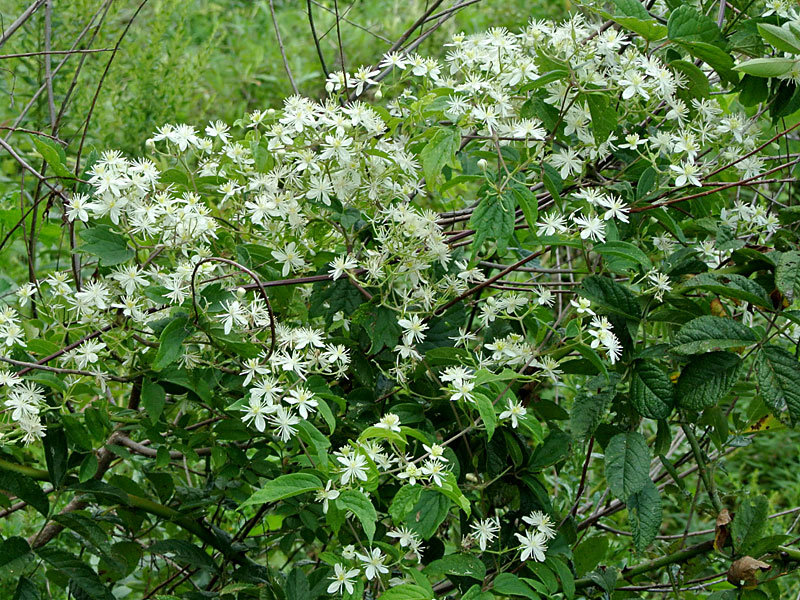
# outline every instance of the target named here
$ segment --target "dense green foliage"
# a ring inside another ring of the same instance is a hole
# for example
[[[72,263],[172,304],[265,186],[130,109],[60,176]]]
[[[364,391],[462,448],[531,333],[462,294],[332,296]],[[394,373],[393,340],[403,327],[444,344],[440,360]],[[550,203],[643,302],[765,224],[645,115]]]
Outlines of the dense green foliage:
[[[83,0],[57,10],[46,1],[3,9],[3,32],[29,5],[35,9],[2,47],[7,104],[0,109],[0,209],[0,598],[197,598],[295,600],[335,597],[394,600],[678,597],[722,600],[796,597],[800,496],[796,427],[800,419],[800,212],[796,190],[800,145],[800,16],[787,2],[590,2],[568,16],[551,6],[531,20],[522,3],[376,2],[145,2],[139,7]],[[77,48],[99,52],[46,54],[74,42],[93,18]],[[307,21],[311,6],[322,62]]]

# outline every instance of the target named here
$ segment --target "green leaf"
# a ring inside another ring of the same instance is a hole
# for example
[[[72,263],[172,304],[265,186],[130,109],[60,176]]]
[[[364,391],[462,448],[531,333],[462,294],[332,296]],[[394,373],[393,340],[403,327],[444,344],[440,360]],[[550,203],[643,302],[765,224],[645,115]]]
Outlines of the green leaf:
[[[0,543],[0,568],[15,560],[29,554],[31,550],[30,547],[25,539],[21,537],[8,537]]]
[[[638,247],[631,243],[623,241],[610,241],[593,246],[592,250],[605,258],[612,257],[622,258],[640,265],[646,271],[650,271],[653,267],[652,263],[646,254]]]
[[[380,595],[379,600],[432,600],[434,596],[422,587],[414,584],[403,584],[395,586],[384,592]]]
[[[800,53],[800,38],[789,29],[785,27],[781,27],[768,23],[758,23],[757,28],[763,39],[780,51],[796,54]]]
[[[780,347],[772,345],[766,345],[759,350],[755,365],[758,384],[760,392],[766,404],[771,407],[776,414],[788,410],[790,421],[793,426],[800,422],[800,364],[793,354]]]
[[[760,307],[771,308],[772,304],[763,287],[756,282],[743,276],[736,274],[710,273],[701,273],[689,279],[680,289],[673,290],[678,293],[687,290],[702,289],[710,291],[721,296],[745,301]]]
[[[549,83],[563,79],[567,79],[569,75],[568,71],[557,69],[543,74],[539,76],[531,82],[526,84],[520,88],[520,92],[522,93],[538,89]]]
[[[605,142],[613,131],[617,128],[618,118],[614,105],[608,95],[597,93],[591,93],[586,95],[587,102],[591,113],[591,121],[593,133],[596,144],[601,144]]]
[[[670,67],[677,72],[685,76],[688,84],[688,90],[691,95],[696,98],[708,98],[710,95],[710,88],[707,76],[703,72],[703,71],[694,64],[688,61],[680,60],[676,60],[669,63]]]
[[[699,411],[715,404],[727,394],[736,382],[741,362],[738,356],[729,352],[712,352],[702,355],[694,356],[681,373],[676,386],[675,395],[681,407]]]
[[[787,299],[790,303],[800,296],[800,252],[796,251],[792,251],[782,253],[777,263],[775,274],[775,284],[778,289]]]
[[[152,423],[157,423],[163,411],[165,404],[165,391],[163,387],[158,384],[153,382],[149,379],[145,379],[142,384],[141,399],[142,405]]]
[[[47,430],[43,443],[46,462],[51,481],[57,488],[61,486],[67,473],[68,467],[68,452],[66,435],[62,426],[58,425],[51,425]]]
[[[538,218],[538,201],[536,197],[526,186],[520,185],[514,185],[509,189],[514,195],[519,206],[523,213],[526,223],[531,231],[535,231]]]
[[[372,542],[375,533],[377,518],[377,513],[372,503],[364,493],[357,490],[346,490],[341,492],[339,496],[335,501],[338,507],[342,510],[349,510],[359,519],[370,542]]]
[[[70,553],[51,547],[40,547],[36,552],[38,556],[69,580],[70,589],[74,596],[96,600],[115,600],[115,598],[99,578],[97,574],[92,568]]]
[[[73,174],[66,166],[66,154],[62,147],[54,141],[49,139],[37,136],[31,136],[33,142],[37,150],[52,169],[54,173],[60,177],[73,178]]]
[[[307,600],[311,595],[309,582],[307,577],[301,568],[295,567],[290,573],[286,580],[286,600]]]
[[[511,573],[504,572],[499,574],[495,577],[492,589],[497,594],[504,595],[525,597],[534,600],[539,600],[539,595],[534,592],[531,587],[517,576]]]
[[[636,493],[641,491],[649,481],[650,453],[645,438],[639,432],[626,432],[615,435],[606,446],[605,461],[605,472],[610,490],[619,499],[626,500]]]
[[[185,316],[178,316],[171,320],[163,330],[160,335],[160,343],[154,360],[152,364],[152,369],[159,371],[176,361],[183,354],[184,346],[183,341],[192,333],[193,328],[189,323],[189,318]]]
[[[471,554],[451,554],[445,556],[430,563],[423,571],[428,576],[434,578],[439,578],[443,575],[454,575],[462,577],[468,577],[482,581],[486,575],[486,568],[483,562],[475,556]]]
[[[667,25],[669,39],[673,41],[698,42],[725,45],[725,40],[719,27],[714,20],[698,11],[690,5],[684,4],[671,13]]]
[[[673,386],[668,376],[653,360],[639,360],[634,364],[630,388],[630,396],[631,402],[638,413],[645,417],[658,420],[668,418],[672,410],[674,402],[673,393]]]
[[[487,436],[487,440],[491,440],[497,425],[497,418],[494,406],[489,398],[481,393],[475,393],[474,396],[480,417],[486,428]]]
[[[351,319],[353,323],[363,326],[371,341],[370,354],[376,354],[384,348],[394,348],[398,341],[402,332],[397,322],[397,313],[386,307],[378,305],[372,301],[359,306],[352,315]]]
[[[257,504],[269,503],[295,496],[308,492],[318,490],[324,487],[319,478],[314,475],[306,473],[295,473],[280,476],[269,482],[262,488],[251,495],[245,502],[241,504],[242,507]]]
[[[412,508],[407,519],[407,523],[409,527],[426,540],[432,536],[447,516],[451,502],[447,497],[435,490],[426,489],[421,492],[419,499]]]
[[[2,469],[0,469],[0,490],[4,490],[16,496],[27,503],[43,515],[47,517],[49,510],[49,505],[48,498],[36,482],[32,479],[24,475]]]
[[[514,225],[516,202],[516,196],[511,190],[505,190],[501,195],[484,187],[485,194],[471,216],[469,223],[470,228],[475,230],[473,246],[474,252],[478,251],[487,239],[496,243],[498,249],[501,253],[505,252],[514,230]]]
[[[593,570],[605,557],[609,548],[609,538],[606,536],[597,536],[585,538],[576,546],[573,552],[575,570],[576,576],[580,577]]]
[[[554,570],[561,582],[561,588],[567,600],[573,600],[575,593],[575,583],[574,576],[568,565],[558,558],[554,557],[548,557],[546,563]]]
[[[203,550],[198,546],[186,540],[170,539],[157,541],[148,548],[149,553],[165,555],[172,554],[177,562],[191,566],[211,571],[216,571],[217,567],[211,557]]]
[[[589,299],[606,313],[617,314],[636,321],[641,318],[641,310],[637,298],[628,287],[610,278],[592,274],[584,279],[578,291],[580,295]]]
[[[98,225],[91,228],[85,229],[80,232],[80,237],[86,242],[80,246],[79,250],[92,254],[98,257],[100,264],[107,266],[111,266],[127,262],[134,257],[134,250],[128,247],[127,241],[123,235],[116,233],[107,225]]]
[[[554,199],[558,200],[563,187],[563,181],[558,170],[548,163],[542,163],[542,181],[545,187]]]
[[[570,428],[573,435],[576,439],[585,440],[592,436],[602,419],[616,393],[616,385],[619,376],[615,374],[608,380],[602,376],[597,376],[587,381],[574,400],[570,415]]]
[[[421,486],[403,485],[394,496],[388,510],[390,516],[395,523],[400,523],[404,521],[415,505],[419,500],[423,489]]]
[[[433,135],[420,153],[420,158],[427,187],[433,189],[436,179],[446,165],[450,165],[454,168],[460,168],[455,154],[459,150],[461,139],[460,134],[456,128],[441,127],[436,129]]]
[[[20,577],[12,600],[40,600],[41,597],[37,587],[31,580],[26,577]]]
[[[568,434],[558,429],[552,429],[541,445],[533,453],[528,464],[529,471],[539,471],[558,463],[568,457],[571,453],[572,437]]]
[[[648,479],[643,488],[629,497],[626,503],[633,536],[634,545],[637,551],[642,552],[654,541],[662,523],[662,504],[657,486]]]
[[[732,539],[735,550],[740,554],[747,554],[748,550],[763,536],[768,516],[768,502],[765,496],[757,496],[753,498],[746,498],[741,504],[735,514],[731,529]]]
[[[757,77],[765,78],[778,77],[790,72],[797,64],[797,60],[785,58],[755,58],[743,62],[736,66],[735,70]]]
[[[757,342],[758,338],[753,330],[746,326],[731,319],[707,315],[705,315],[694,319],[685,324],[674,338],[671,350],[675,353],[681,355],[699,354],[721,349],[749,346]]]

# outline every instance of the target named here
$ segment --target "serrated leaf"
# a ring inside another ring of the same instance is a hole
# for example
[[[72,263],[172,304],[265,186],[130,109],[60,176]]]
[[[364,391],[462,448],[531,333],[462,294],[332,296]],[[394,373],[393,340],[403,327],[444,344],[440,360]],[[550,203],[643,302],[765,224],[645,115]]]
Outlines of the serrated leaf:
[[[659,531],[662,520],[662,505],[660,495],[657,487],[652,481],[648,480],[642,489],[630,496],[626,503],[633,536],[634,545],[637,551],[642,552],[654,541]]]
[[[422,490],[421,486],[403,485],[394,496],[389,507],[389,515],[395,523],[402,523],[417,502],[419,501]]]
[[[31,550],[29,545],[25,539],[21,537],[8,537],[0,543],[0,567],[3,567],[7,564],[30,553]]]
[[[377,513],[372,503],[364,493],[357,490],[343,490],[335,501],[339,509],[351,511],[358,519],[361,523],[365,533],[371,543],[375,533],[377,518]]]
[[[514,574],[505,572],[506,573],[500,573],[495,577],[492,589],[497,594],[505,596],[518,596],[528,598],[532,600],[539,600],[539,595],[535,593],[531,587]]]
[[[638,247],[631,243],[623,241],[610,241],[593,246],[592,250],[605,258],[610,257],[622,258],[640,265],[646,271],[650,271],[653,267],[652,263],[647,255]]]
[[[742,300],[761,307],[771,308],[772,304],[764,289],[756,282],[743,276],[736,274],[710,273],[701,273],[689,279],[680,289],[673,290],[680,293],[685,290],[702,289],[707,290],[724,297]]]
[[[792,427],[800,421],[800,364],[793,354],[782,348],[772,345],[768,345],[760,348],[755,365],[758,384],[760,392],[766,404],[771,407],[776,414],[788,411]]]
[[[437,578],[443,575],[454,575],[464,577],[468,577],[482,581],[486,575],[486,568],[482,561],[472,554],[451,554],[445,556],[430,563],[423,571],[429,577]]]
[[[650,453],[645,439],[639,432],[626,432],[615,435],[606,446],[605,461],[605,472],[610,490],[619,499],[626,500],[636,493],[641,491],[649,482]]]
[[[641,310],[637,298],[628,287],[610,278],[592,274],[584,279],[578,291],[580,295],[587,298],[607,313],[618,314],[627,318],[638,321],[641,317]]]
[[[794,251],[782,253],[778,261],[775,272],[775,284],[779,291],[791,302],[800,296],[800,252]]]
[[[47,516],[49,509],[49,502],[47,496],[36,482],[27,476],[10,471],[4,470],[0,470],[0,490],[4,490],[23,500],[43,515]]]
[[[474,396],[480,417],[486,428],[487,436],[487,440],[491,440],[497,425],[497,418],[494,406],[491,401],[491,400],[481,393],[476,393]]]
[[[710,88],[707,76],[703,72],[703,71],[694,64],[688,61],[680,60],[669,62],[669,66],[674,70],[685,76],[688,83],[688,90],[691,95],[696,98],[708,98],[710,94]]]
[[[630,398],[634,407],[642,416],[653,419],[666,419],[670,414],[674,405],[673,386],[668,376],[654,361],[646,360],[638,360],[634,366],[630,388]]]
[[[518,204],[524,215],[526,223],[531,231],[535,231],[538,218],[538,201],[536,197],[526,186],[518,185],[514,185],[510,189],[514,195]]]
[[[752,329],[732,319],[708,315],[704,315],[690,321],[683,326],[673,340],[672,352],[681,355],[698,354],[722,349],[748,346],[757,342],[758,338]]]
[[[432,189],[438,176],[446,165],[457,167],[456,153],[460,146],[461,136],[457,129],[446,127],[439,127],[419,154],[428,189]]]
[[[447,497],[437,491],[429,489],[426,489],[421,492],[419,499],[412,508],[406,520],[407,525],[421,537],[426,540],[432,536],[447,516],[451,502]]]
[[[183,354],[184,346],[183,341],[192,333],[193,328],[189,323],[188,317],[184,316],[178,316],[171,320],[162,331],[159,337],[159,347],[152,365],[153,370],[159,371],[173,363]]]
[[[149,379],[145,379],[142,384],[141,397],[141,403],[152,423],[157,423],[164,409],[166,396],[164,388],[158,384],[153,382]]]
[[[212,571],[217,571],[217,566],[209,555],[199,547],[189,541],[174,539],[157,541],[148,548],[149,552],[156,554],[172,554],[177,562],[191,566]]]
[[[757,542],[763,535],[768,515],[768,502],[765,496],[757,496],[753,498],[746,498],[741,504],[735,514],[731,528],[732,539],[735,550],[740,554],[746,554],[751,546]]]
[[[592,130],[596,144],[600,144],[604,143],[612,132],[616,129],[618,122],[618,116],[609,96],[605,94],[592,93],[586,95],[587,103],[590,109]]]
[[[498,249],[501,253],[505,251],[514,230],[514,225],[516,202],[516,195],[507,189],[501,195],[484,187],[485,193],[470,218],[469,225],[475,232],[473,245],[474,253],[478,251],[486,240],[490,240],[496,243]]]
[[[580,440],[586,440],[593,434],[614,397],[616,390],[616,384],[618,380],[618,375],[614,374],[609,381],[604,376],[598,376],[589,380],[575,397],[570,414],[570,428],[574,437]]]
[[[66,155],[62,147],[55,141],[37,136],[31,136],[34,144],[37,150],[52,169],[54,173],[60,177],[72,178],[75,175],[66,167]]]
[[[679,406],[698,411],[715,404],[727,394],[736,382],[741,364],[741,359],[735,354],[728,352],[713,352],[705,354],[694,356],[681,373],[676,386],[675,393]]]
[[[433,596],[424,588],[415,584],[403,584],[393,587],[384,592],[380,596],[380,600],[432,600]]]
[[[108,225],[98,225],[91,228],[85,229],[80,232],[80,237],[86,242],[79,247],[80,251],[89,253],[97,256],[101,265],[112,266],[129,261],[134,255],[134,250],[130,249],[124,236],[114,232]]]
[[[269,482],[262,488],[251,495],[245,502],[241,504],[242,507],[257,504],[269,503],[288,498],[312,491],[318,490],[324,487],[318,476],[306,473],[295,473],[280,476]]]
[[[725,40],[719,27],[714,20],[698,11],[690,5],[684,4],[671,13],[667,24],[669,39],[673,41],[696,42],[715,44],[725,44]]]

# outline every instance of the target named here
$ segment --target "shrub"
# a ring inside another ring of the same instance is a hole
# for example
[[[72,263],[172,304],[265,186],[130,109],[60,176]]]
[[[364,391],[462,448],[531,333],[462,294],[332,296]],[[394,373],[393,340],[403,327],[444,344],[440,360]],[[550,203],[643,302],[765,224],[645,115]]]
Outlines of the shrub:
[[[683,597],[780,597],[797,586],[781,578],[800,560],[791,534],[777,535],[771,517],[792,519],[798,509],[741,489],[725,468],[763,430],[786,432],[800,419],[800,367],[796,357],[800,266],[792,185],[796,166],[797,54],[800,50],[797,14],[779,3],[761,16],[722,7],[717,21],[687,3],[652,13],[637,1],[619,1],[609,13],[598,6],[560,23],[533,21],[515,33],[502,28],[453,37],[442,60],[409,52],[388,53],[377,66],[330,74],[324,101],[292,95],[281,109],[255,110],[235,123],[165,124],[147,142],[147,155],[134,159],[112,149],[90,156],[73,188],[67,158],[55,142],[39,136],[33,142],[57,180],[40,180],[54,191],[40,218],[61,229],[35,239],[20,225],[31,281],[18,281],[0,316],[4,351],[1,486],[20,502],[4,510],[11,523],[0,557],[16,566],[16,597],[36,597],[41,586],[80,598],[151,597],[171,591],[184,597],[369,598],[619,597],[673,591]]]

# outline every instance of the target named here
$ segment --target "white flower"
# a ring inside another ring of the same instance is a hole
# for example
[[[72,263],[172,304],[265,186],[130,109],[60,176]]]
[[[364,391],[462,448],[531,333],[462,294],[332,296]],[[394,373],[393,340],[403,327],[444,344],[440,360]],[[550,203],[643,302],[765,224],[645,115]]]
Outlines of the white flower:
[[[550,518],[546,513],[539,511],[534,511],[528,516],[522,518],[523,521],[537,529],[539,533],[544,534],[547,539],[555,538],[556,532],[553,526],[553,523]]]
[[[270,419],[270,423],[276,428],[276,432],[284,443],[289,441],[296,432],[297,431],[294,426],[300,423],[300,419],[282,406],[277,406],[274,415]]]
[[[382,574],[388,573],[388,568],[382,564],[385,558],[379,548],[374,548],[369,555],[357,554],[357,556],[365,566],[365,574],[368,580],[372,580],[373,578]]]
[[[700,170],[694,163],[688,162],[683,162],[680,166],[672,165],[671,164],[670,169],[680,174],[676,177],[675,184],[677,187],[681,187],[687,184],[687,182],[695,186],[703,186],[700,180],[697,176]]]
[[[409,345],[415,341],[417,342],[421,342],[426,338],[424,331],[428,329],[428,325],[424,323],[422,319],[417,315],[413,315],[409,318],[398,319],[398,325],[404,329],[403,336],[405,344]]]
[[[343,587],[345,588],[348,594],[352,594],[354,590],[353,580],[359,573],[359,569],[352,569],[348,570],[342,565],[338,563],[334,565],[334,576],[330,578],[333,582],[328,586],[327,591],[328,594],[340,593]]]
[[[545,534],[538,531],[526,531],[524,535],[517,533],[515,535],[521,544],[521,560],[525,561],[531,558],[538,562],[544,562],[545,558],[545,553],[547,549],[547,538]]]
[[[266,425],[266,418],[270,413],[274,411],[274,407],[273,407],[260,399],[253,397],[251,397],[246,407],[242,409],[246,413],[242,418],[245,424],[250,424],[251,420],[259,432],[264,432]]]
[[[353,258],[345,255],[337,257],[328,264],[332,267],[329,272],[332,276],[333,280],[336,280],[345,275],[348,270],[356,268],[359,264]]]
[[[499,414],[499,418],[502,420],[510,418],[512,423],[512,428],[516,428],[518,425],[518,418],[526,415],[527,412],[525,407],[520,402],[509,399],[507,402],[508,409]]]
[[[316,492],[316,501],[322,501],[323,505],[323,513],[328,513],[329,500],[334,500],[338,498],[341,493],[337,490],[332,488],[333,480],[328,480],[325,488],[321,489]]]
[[[398,529],[394,530],[387,533],[387,536],[398,539],[399,545],[404,548],[411,546],[417,539],[416,534],[405,527],[401,527]]]
[[[382,417],[375,427],[392,431],[397,432],[401,432],[400,419],[396,414],[390,413]]]
[[[281,250],[274,250],[271,254],[277,261],[283,265],[282,272],[283,277],[287,277],[291,271],[304,268],[306,264],[301,254],[297,249],[295,242],[290,242]]]
[[[341,473],[341,481],[343,485],[347,485],[352,479],[355,483],[356,480],[367,481],[368,477],[366,467],[367,461],[366,457],[359,453],[355,453],[348,456],[340,456],[336,459],[345,467]]]
[[[485,551],[488,545],[492,543],[500,529],[498,518],[489,518],[472,523],[470,526],[473,531],[470,536],[477,541],[481,550]]]
[[[573,222],[580,228],[580,235],[581,239],[590,239],[594,241],[601,242],[605,240],[605,223],[595,215],[592,214],[586,217],[573,215],[572,218]]]
[[[313,413],[318,406],[318,403],[313,393],[302,385],[289,391],[289,397],[284,400],[291,405],[295,405],[300,415],[303,419],[307,419],[309,415]]]

